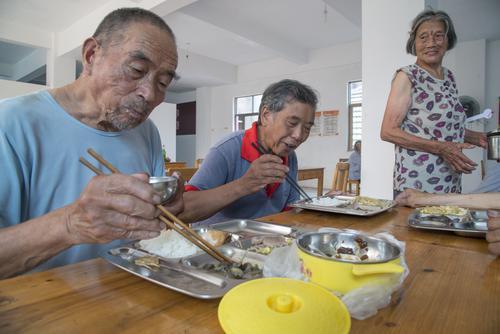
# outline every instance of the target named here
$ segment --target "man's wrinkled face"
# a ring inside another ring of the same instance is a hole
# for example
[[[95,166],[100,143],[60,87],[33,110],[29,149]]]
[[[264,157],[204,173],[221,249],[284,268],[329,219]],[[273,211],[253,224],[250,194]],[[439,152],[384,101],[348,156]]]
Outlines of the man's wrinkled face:
[[[168,86],[174,78],[177,65],[177,53],[174,41],[168,33],[148,23],[131,23],[121,32],[117,33],[120,37],[105,46],[96,48],[94,61],[91,65],[90,72],[94,86],[93,91],[100,110],[104,115],[103,120],[99,122],[99,127],[111,131],[119,131],[135,127],[147,119],[154,108],[164,101],[166,90]]]
[[[260,129],[265,147],[270,148],[273,152],[281,157],[286,157],[302,143],[308,138],[311,128],[314,124],[314,118],[315,114],[312,106],[299,102],[292,102],[286,104],[284,108],[278,112],[271,112],[265,106],[262,112]]]

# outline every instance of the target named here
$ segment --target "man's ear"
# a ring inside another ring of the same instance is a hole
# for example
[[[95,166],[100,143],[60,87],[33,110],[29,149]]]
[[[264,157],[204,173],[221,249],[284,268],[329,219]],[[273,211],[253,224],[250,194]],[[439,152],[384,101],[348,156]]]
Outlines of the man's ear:
[[[264,106],[261,112],[261,122],[262,126],[266,126],[270,124],[272,120],[273,114],[273,112],[269,110],[266,106]]]
[[[99,43],[97,42],[95,38],[91,37],[85,40],[83,44],[82,51],[82,58],[83,70],[86,74],[91,75],[93,66],[95,61],[95,56],[97,51],[100,47]]]

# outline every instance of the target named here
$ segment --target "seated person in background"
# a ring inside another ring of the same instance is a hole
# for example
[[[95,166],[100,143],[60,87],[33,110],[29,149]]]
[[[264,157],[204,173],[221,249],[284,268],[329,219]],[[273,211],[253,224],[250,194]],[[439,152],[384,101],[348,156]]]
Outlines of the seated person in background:
[[[500,163],[495,163],[492,167],[488,169],[484,178],[479,185],[478,188],[474,189],[471,193],[477,193],[496,192],[500,192]]]
[[[148,183],[148,174],[157,176],[164,175],[161,141],[158,130],[147,118],[154,108],[164,100],[166,88],[174,77],[177,64],[177,53],[174,35],[163,19],[151,12],[136,8],[117,9],[106,16],[92,37],[85,40],[82,50],[83,72],[77,80],[63,87],[4,100],[0,102],[0,231],[0,278],[12,276],[32,269],[41,270],[93,258],[105,249],[120,243],[120,239],[139,239],[156,237],[164,226],[157,218],[160,212],[154,206],[160,202],[160,197]],[[90,146],[124,173],[97,177],[78,161]],[[183,209],[182,190],[167,207],[175,214]]]
[[[437,205],[453,205],[467,208],[478,209],[489,209],[488,214],[488,231],[486,239],[489,243],[488,248],[492,254],[500,255],[500,211],[495,211],[500,209],[500,192],[475,194],[431,194],[422,192],[412,189],[406,189],[401,194],[396,197],[396,201],[398,205],[414,207]]]
[[[354,145],[354,150],[353,152],[350,156],[348,161],[349,165],[349,179],[352,180],[360,180],[361,162],[361,141],[357,140]]]
[[[259,109],[259,117],[249,130],[231,133],[212,147],[195,175],[191,178],[184,194],[185,209],[180,218],[188,222],[204,221],[200,224],[207,224],[237,218],[255,218],[283,211],[288,204],[299,199],[299,195],[284,179],[286,173],[297,181],[297,159],[294,150],[308,138],[310,130],[314,123],[314,117],[318,98],[311,88],[297,81],[291,80],[283,80],[269,86],[264,92]],[[271,154],[262,155],[251,145],[258,142]]]

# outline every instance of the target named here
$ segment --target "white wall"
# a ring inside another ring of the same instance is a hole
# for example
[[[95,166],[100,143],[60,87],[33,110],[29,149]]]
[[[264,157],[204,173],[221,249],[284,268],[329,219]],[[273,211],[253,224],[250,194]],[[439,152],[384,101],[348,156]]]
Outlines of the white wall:
[[[295,79],[309,85],[318,91],[320,99],[318,110],[325,110],[336,109],[340,110],[339,119],[339,128],[340,132],[338,136],[318,137],[310,137],[297,151],[300,167],[325,167],[325,187],[330,187],[334,167],[339,158],[348,157],[347,146],[347,130],[348,124],[347,101],[347,82],[361,78],[361,56],[360,41],[314,51],[310,55],[310,63],[303,65],[296,65],[284,60],[276,59],[245,65],[239,67],[237,84],[227,85],[197,90],[197,157],[201,158],[207,153],[209,148],[225,135],[232,132],[234,98],[238,96],[257,94],[261,94],[269,84],[287,78]]]
[[[362,35],[363,97],[363,133],[362,166],[361,177],[362,181],[361,194],[386,199],[393,199],[393,189],[394,145],[380,141],[380,128],[390,88],[391,81],[396,69],[414,62],[414,57],[407,55],[405,51],[406,42],[411,21],[425,6],[424,0],[362,0]]]
[[[151,114],[150,117],[153,121],[159,130],[162,142],[165,148],[168,157],[175,161],[176,153],[176,105],[164,102],[155,108]]]
[[[485,96],[486,106],[491,108],[495,113],[490,121],[487,123],[486,130],[489,131],[495,130],[499,125],[499,121],[500,87],[500,40],[495,40],[493,41],[488,41],[486,49],[486,85],[485,89],[486,93]]]
[[[196,155],[196,135],[176,135],[176,146],[177,144],[176,150],[177,154],[176,155],[176,161],[183,161],[187,162],[187,166],[194,166],[196,158],[195,153]]]
[[[41,90],[47,89],[47,86],[26,83],[0,79],[0,99],[22,95]]]

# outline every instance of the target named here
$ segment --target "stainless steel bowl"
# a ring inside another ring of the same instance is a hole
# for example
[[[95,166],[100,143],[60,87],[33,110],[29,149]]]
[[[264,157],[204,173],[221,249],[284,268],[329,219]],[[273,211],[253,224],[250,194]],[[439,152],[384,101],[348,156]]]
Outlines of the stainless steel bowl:
[[[498,129],[487,133],[488,147],[488,159],[493,160],[500,160],[500,129]]]
[[[161,200],[163,204],[168,201],[173,197],[177,190],[177,178],[170,176],[162,176],[160,177],[149,177],[149,184],[153,185],[154,190],[161,194]]]
[[[332,232],[310,232],[302,235],[298,237],[297,242],[298,247],[305,252],[311,255],[329,260],[342,262],[367,264],[372,263],[382,263],[390,261],[400,256],[400,249],[395,245],[383,240],[373,237],[369,237],[355,233],[345,232],[338,233]],[[339,247],[358,248],[358,245],[355,239],[360,238],[367,243],[367,249],[368,260],[356,261],[336,258],[337,250]]]

